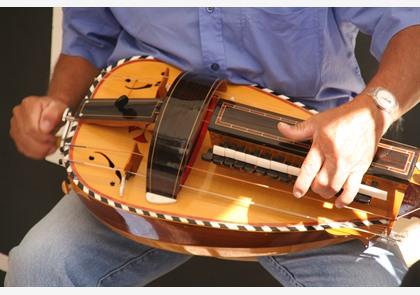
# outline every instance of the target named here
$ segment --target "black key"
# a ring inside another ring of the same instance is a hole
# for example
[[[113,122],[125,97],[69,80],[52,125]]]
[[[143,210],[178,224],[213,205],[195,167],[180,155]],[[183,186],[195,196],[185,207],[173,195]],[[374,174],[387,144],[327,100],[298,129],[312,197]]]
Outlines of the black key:
[[[224,160],[224,157],[217,155],[213,154],[213,159],[212,159],[214,163],[219,165],[223,164]]]
[[[247,172],[250,173],[256,172],[255,171],[256,168],[255,165],[252,165],[248,163],[246,163],[243,169]]]
[[[234,162],[233,167],[237,169],[243,169],[246,163],[241,161],[238,161],[238,160]]]
[[[202,154],[201,159],[207,161],[212,161],[213,157],[212,149],[209,149],[208,152]]]
[[[270,178],[277,179],[279,176],[279,172],[270,169],[270,170],[267,171],[267,176],[272,177]]]
[[[284,182],[289,182],[290,180],[290,175],[282,172],[278,172],[279,174],[278,180]]]
[[[371,182],[371,186],[377,188],[379,185],[377,181],[373,180]]]
[[[354,201],[364,204],[370,204],[371,202],[372,197],[369,196],[364,194],[358,193],[355,198]]]
[[[237,150],[237,146],[233,144],[229,143],[228,145],[227,143],[227,148],[231,149],[236,151]]]
[[[297,176],[291,175],[289,175],[289,182],[293,182],[293,183],[297,180]]]
[[[241,152],[245,152],[245,147],[243,146],[236,146],[236,149],[234,150]]]
[[[257,150],[255,150],[255,151],[251,153],[253,155],[257,157],[260,157],[261,152]]]
[[[366,226],[363,222],[358,221],[354,221],[356,222],[352,222],[359,227]]]
[[[266,174],[267,170],[266,168],[261,167],[257,166],[255,170],[256,173],[263,176]]]
[[[273,161],[277,161],[275,162],[283,163],[285,159],[284,157],[280,156],[276,156],[276,157],[271,160]]]
[[[250,150],[246,148],[241,152],[245,152],[244,153],[249,155],[253,155],[253,152]]]
[[[370,204],[372,198],[370,196],[359,193],[355,196],[354,201],[356,202],[364,204]],[[337,198],[343,191],[343,189],[342,189],[337,193],[335,195]]]
[[[228,167],[232,168],[235,161],[235,160],[231,158],[225,157],[224,161],[223,162],[224,165]]]
[[[268,153],[267,152],[263,152],[262,154],[261,152],[260,158],[267,159],[267,160],[271,160],[272,156]]]

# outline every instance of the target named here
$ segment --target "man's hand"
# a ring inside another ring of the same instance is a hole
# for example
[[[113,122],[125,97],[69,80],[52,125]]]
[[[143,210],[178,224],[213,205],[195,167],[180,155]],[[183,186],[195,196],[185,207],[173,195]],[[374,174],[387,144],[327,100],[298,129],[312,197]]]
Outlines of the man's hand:
[[[344,189],[335,202],[336,206],[340,208],[352,202],[357,193],[363,177],[372,162],[378,143],[381,137],[392,122],[392,118],[388,117],[384,112],[378,109],[372,99],[366,95],[360,95],[351,102],[334,109],[315,115],[309,119],[294,126],[280,123],[278,127],[280,132],[287,138],[297,141],[312,139],[312,145],[302,165],[300,174],[295,182],[293,193],[298,198],[304,196],[309,189],[325,198],[331,198],[342,188]]]
[[[101,71],[87,60],[81,57],[61,54],[55,66],[54,71],[48,92],[48,96],[28,96],[17,106],[13,110],[13,115],[11,122],[10,134],[14,141],[19,151],[30,158],[41,159],[52,153],[56,150],[56,139],[54,134],[59,126],[63,112],[68,106],[74,108],[78,106],[94,77]]]
[[[62,114],[67,107],[67,105],[60,101],[49,97],[30,96],[25,98],[22,102],[13,109],[13,116],[11,120],[10,135],[13,139],[19,151],[26,156],[35,159],[41,159],[52,153],[56,150],[56,139],[54,134],[61,121]]]

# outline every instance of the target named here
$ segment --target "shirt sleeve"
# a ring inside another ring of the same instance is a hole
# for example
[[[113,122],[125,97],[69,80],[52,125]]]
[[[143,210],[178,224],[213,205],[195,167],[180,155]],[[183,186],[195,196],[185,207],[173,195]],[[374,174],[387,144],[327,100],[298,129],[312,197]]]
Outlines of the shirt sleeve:
[[[335,14],[338,24],[351,23],[357,27],[362,32],[372,36],[370,51],[377,60],[380,60],[390,39],[398,32],[410,26],[420,24],[420,8],[388,8],[335,8]]]
[[[63,40],[61,53],[68,55],[84,57],[97,67],[102,68],[106,66],[108,58],[114,50],[117,40],[122,28],[114,17],[109,9],[105,8],[63,8]]]

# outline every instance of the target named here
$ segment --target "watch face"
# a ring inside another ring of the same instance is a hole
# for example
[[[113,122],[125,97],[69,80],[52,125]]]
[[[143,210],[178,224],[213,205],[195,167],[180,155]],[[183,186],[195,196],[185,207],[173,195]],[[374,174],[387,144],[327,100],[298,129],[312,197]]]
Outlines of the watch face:
[[[397,103],[395,98],[392,93],[384,89],[379,89],[376,93],[376,100],[379,106],[382,108],[386,110],[391,110],[395,108],[396,104]]]

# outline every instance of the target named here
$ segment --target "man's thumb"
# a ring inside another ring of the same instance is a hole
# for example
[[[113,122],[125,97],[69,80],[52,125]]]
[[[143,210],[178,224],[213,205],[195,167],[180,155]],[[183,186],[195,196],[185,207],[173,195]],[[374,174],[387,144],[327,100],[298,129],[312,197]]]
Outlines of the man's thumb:
[[[43,109],[41,114],[40,123],[40,128],[41,132],[46,133],[48,134],[53,132],[53,131],[60,122],[61,120],[62,115],[66,107],[63,103],[56,101],[52,101],[46,105]]]
[[[287,138],[292,140],[295,141],[301,141],[309,139],[311,139],[313,135],[314,131],[313,122],[309,119],[310,120],[300,122],[295,125],[291,125],[281,122],[278,123],[277,127],[281,134]]]

